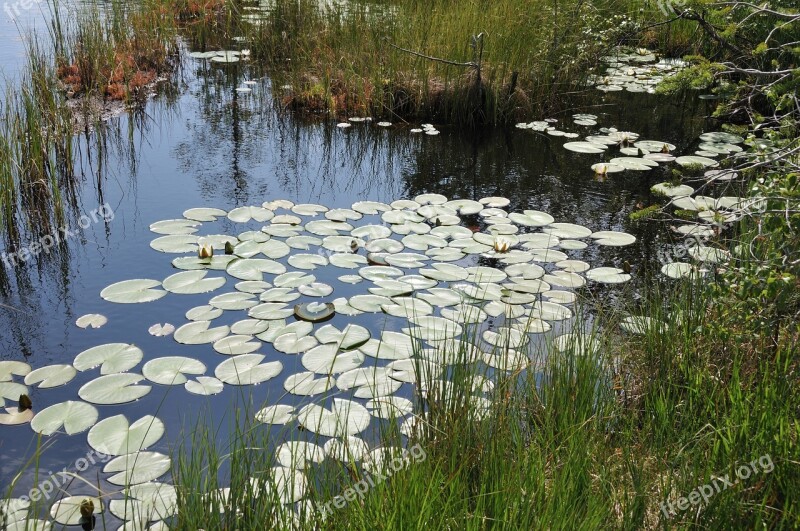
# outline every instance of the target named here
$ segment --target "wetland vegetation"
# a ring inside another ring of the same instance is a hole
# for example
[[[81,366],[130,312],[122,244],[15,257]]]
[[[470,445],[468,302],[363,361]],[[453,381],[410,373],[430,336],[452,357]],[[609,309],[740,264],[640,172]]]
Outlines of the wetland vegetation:
[[[798,343],[800,308],[800,99],[800,14],[794,2],[493,1],[148,0],[49,6],[44,28],[25,39],[23,68],[7,81],[0,116],[0,183],[4,247],[0,304],[15,344],[0,354],[0,451],[12,465],[1,473],[0,529],[47,529],[81,525],[88,529],[310,529],[795,528],[800,525],[800,385]],[[54,291],[51,306],[68,306],[64,330],[52,309],[31,306],[35,286]],[[85,230],[42,251],[32,246],[73,223]],[[187,120],[180,143],[170,145],[158,131]],[[317,158],[341,178],[310,170],[305,158]],[[47,356],[27,347],[31,334],[45,336]],[[88,242],[116,253],[81,259]],[[297,168],[296,181],[260,177]],[[643,116],[636,131],[619,125],[632,113]],[[381,178],[402,175],[399,190]],[[275,135],[280,141],[259,143],[259,135]]]

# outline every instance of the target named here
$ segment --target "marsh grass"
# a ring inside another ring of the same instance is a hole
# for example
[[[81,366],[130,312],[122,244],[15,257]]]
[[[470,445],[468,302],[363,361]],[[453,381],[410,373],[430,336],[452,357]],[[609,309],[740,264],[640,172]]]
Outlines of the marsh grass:
[[[796,338],[787,333],[773,354],[753,344],[720,344],[718,305],[705,280],[697,279],[666,286],[655,280],[644,300],[594,317],[592,326],[578,318],[574,329],[584,329],[599,348],[585,348],[575,341],[560,353],[548,340],[535,343],[528,371],[498,371],[470,361],[476,336],[470,331],[444,356],[451,361],[444,377],[454,383],[447,387],[417,380],[414,395],[418,429],[405,438],[391,421],[372,435],[375,447],[421,444],[426,458],[414,461],[337,509],[329,503],[366,476],[359,468],[329,460],[312,468],[308,499],[297,507],[297,517],[284,512],[272,501],[246,499],[248,510],[269,511],[270,519],[237,519],[238,529],[257,529],[259,520],[284,528],[323,529],[400,529],[571,528],[746,527],[793,528],[800,520],[800,509],[791,494],[800,484],[800,470],[794,458],[798,453]],[[671,514],[660,507],[713,481],[767,455],[775,469],[764,470],[712,495],[708,502]],[[203,453],[183,462],[181,473],[175,476],[179,490],[203,487],[200,481],[183,482],[181,478],[198,478],[200,469],[215,470],[217,455],[206,427],[188,440]],[[243,413],[242,424],[223,440],[243,456],[274,444],[269,432]],[[271,466],[269,451],[232,463],[231,478],[256,476]],[[179,509],[182,519],[219,518],[214,507],[183,496]],[[640,335],[619,334],[617,324],[628,312],[653,319]],[[493,382],[484,402],[471,399],[488,378]],[[726,326],[740,326],[738,320],[725,317]],[[280,437],[291,437],[291,424]]]
[[[275,87],[284,87],[275,96],[287,108],[342,117],[367,115],[394,121],[421,120],[472,125],[501,124],[544,115],[563,106],[568,93],[581,89],[599,60],[612,46],[629,41],[635,44],[635,22],[655,14],[650,8],[641,13],[639,3],[617,0],[588,3],[505,0],[494,2],[439,0],[424,3],[417,0],[326,2],[314,0],[277,0],[263,4],[231,0],[215,18],[193,17],[184,29],[189,42],[198,50],[250,48],[253,63],[268,71]],[[185,9],[185,0],[163,0],[177,9]]]

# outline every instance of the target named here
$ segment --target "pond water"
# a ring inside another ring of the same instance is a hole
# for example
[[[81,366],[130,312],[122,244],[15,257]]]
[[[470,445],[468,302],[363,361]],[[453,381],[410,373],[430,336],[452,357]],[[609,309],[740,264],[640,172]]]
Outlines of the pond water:
[[[97,160],[84,158],[78,208],[73,212],[68,246],[16,267],[4,266],[8,278],[0,302],[0,360],[21,360],[36,368],[54,364],[70,364],[78,353],[97,345],[120,342],[134,344],[145,353],[141,364],[162,356],[187,356],[204,362],[207,376],[226,358],[208,344],[184,345],[169,337],[154,337],[147,331],[155,323],[186,324],[186,310],[206,304],[212,296],[233,291],[237,279],[228,277],[225,286],[209,294],[167,296],[146,304],[117,304],[101,299],[100,292],[110,284],[136,278],[161,280],[177,272],[170,263],[177,255],[152,250],[150,225],[160,220],[180,218],[188,208],[211,207],[226,210],[281,199],[348,209],[355,201],[391,202],[433,192],[457,200],[499,196],[511,199],[506,211],[542,210],[559,221],[583,225],[595,231],[612,230],[632,233],[638,241],[626,247],[591,246],[567,254],[595,266],[633,265],[633,282],[621,285],[593,285],[590,292],[611,303],[619,297],[630,297],[668,234],[654,226],[632,223],[627,216],[638,207],[660,203],[649,191],[651,185],[669,178],[669,163],[648,172],[625,171],[597,181],[589,168],[599,156],[569,152],[562,147],[566,139],[521,129],[469,131],[438,124],[439,136],[410,133],[418,124],[397,124],[383,128],[372,122],[355,123],[345,130],[326,119],[311,121],[295,117],[272,105],[270,79],[257,79],[250,94],[235,91],[249,75],[245,66],[210,67],[205,61],[186,61],[184,89],[176,99],[156,98],[148,104],[146,116],[121,116],[112,122],[117,131],[101,183],[97,181]],[[124,412],[132,421],[146,414],[155,414],[167,425],[167,436],[148,449],[167,453],[190,432],[200,411],[211,415],[215,426],[226,427],[235,407],[306,403],[343,395],[335,389],[312,398],[287,395],[282,385],[287,376],[303,370],[300,356],[279,353],[267,342],[256,351],[284,365],[281,375],[255,387],[226,386],[220,395],[205,397],[187,393],[182,386],[156,386],[142,399],[123,405],[97,406],[101,419]],[[556,117],[560,128],[586,135],[608,126],[676,145],[676,153],[688,153],[699,134],[712,126],[704,118],[710,107],[694,95],[668,98],[639,93],[616,92],[605,94],[592,90],[572,98],[573,109]],[[0,426],[0,487],[4,488],[25,468],[14,494],[20,496],[37,483],[32,465],[26,465],[38,442],[30,426]],[[74,436],[54,435],[39,463],[40,473],[70,468],[90,451],[85,432]],[[35,411],[65,400],[79,400],[77,389],[98,376],[98,370],[81,371],[68,385],[52,389],[29,388]],[[353,318],[340,314],[328,323],[341,328],[351,321],[367,327],[375,339],[384,330],[399,330],[401,319],[369,314]],[[348,286],[336,277],[358,271],[328,267],[308,272],[336,289],[330,298],[366,293],[367,282]],[[203,225],[200,234],[235,234],[265,226],[257,221],[242,225],[224,218]],[[75,319],[90,312],[104,315],[109,322],[99,329],[79,329]],[[578,111],[598,115],[597,126],[576,126],[570,117]],[[5,66],[20,61],[20,49],[0,48],[0,62]],[[95,466],[84,474],[109,491],[117,490]],[[245,320],[247,310],[226,312],[213,326]],[[65,488],[72,494],[86,494],[92,489],[79,481]],[[471,257],[458,263],[492,265],[492,261]],[[367,216],[354,224],[381,223],[377,216]],[[92,219],[91,212],[102,207],[109,216]],[[13,35],[6,24],[0,37]],[[315,300],[305,296],[290,304]],[[213,270],[209,276],[226,276]]]

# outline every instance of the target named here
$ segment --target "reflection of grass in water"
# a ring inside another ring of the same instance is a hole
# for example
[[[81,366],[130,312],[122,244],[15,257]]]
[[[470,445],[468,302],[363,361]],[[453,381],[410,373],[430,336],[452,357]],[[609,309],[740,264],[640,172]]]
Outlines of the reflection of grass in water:
[[[177,49],[175,17],[171,13],[165,14],[152,5],[112,3],[103,9],[95,5],[69,13],[55,0],[49,6],[49,24],[46,38],[36,34],[27,37],[25,53],[27,60],[18,82],[5,90],[6,101],[0,113],[0,222],[7,243],[18,243],[25,233],[50,234],[67,222],[67,208],[76,206],[76,163],[81,156],[75,134],[84,131],[89,145],[85,157],[102,168],[111,146],[103,120],[112,108],[110,102],[118,100],[117,110],[143,105],[147,91],[158,78],[168,75],[176,67]],[[98,187],[102,182],[102,175],[98,175]]]

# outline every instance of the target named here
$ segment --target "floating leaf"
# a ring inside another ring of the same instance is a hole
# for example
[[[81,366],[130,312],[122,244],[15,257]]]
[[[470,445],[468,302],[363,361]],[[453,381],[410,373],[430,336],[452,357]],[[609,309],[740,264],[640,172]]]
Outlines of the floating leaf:
[[[294,414],[295,409],[293,406],[285,405],[273,405],[261,409],[257,412],[255,417],[256,421],[267,424],[287,424],[296,418]]]
[[[227,215],[226,211],[215,208],[193,208],[183,212],[183,216],[188,219],[191,220],[203,222],[214,222],[218,217]]]
[[[75,377],[77,372],[75,368],[70,365],[62,364],[43,367],[35,370],[27,375],[24,380],[26,385],[34,385],[39,384],[38,388],[43,389],[57,387],[65,384],[69,382]]]
[[[312,336],[305,335],[301,336],[291,332],[282,334],[275,338],[272,346],[278,351],[287,354],[298,354],[306,351],[314,347],[318,344],[317,340]]]
[[[321,322],[332,318],[335,313],[335,306],[331,303],[323,303],[311,302],[313,303],[299,304],[294,307],[294,315],[299,319],[310,322]]]
[[[359,367],[365,359],[363,354],[357,350],[353,350],[346,352],[340,352],[337,343],[328,343],[314,347],[303,355],[302,360],[302,366],[314,373],[323,374],[335,374],[345,372]]]
[[[73,526],[81,524],[84,517],[82,514],[87,506],[91,508],[89,515],[102,513],[104,510],[104,506],[99,498],[82,495],[64,497],[54,502],[50,509],[50,515],[57,523],[67,526]]]
[[[226,271],[229,275],[242,280],[259,281],[263,280],[263,276],[265,273],[277,275],[283,274],[286,270],[285,265],[270,259],[243,258],[245,259],[236,259],[230,262],[226,267]]]
[[[631,279],[631,275],[627,274],[621,269],[609,267],[599,267],[588,270],[585,274],[587,278],[596,282],[610,284],[624,283]]]
[[[185,383],[184,386],[187,391],[193,394],[204,396],[216,395],[222,392],[224,386],[222,382],[214,377],[204,376],[200,376],[195,380],[190,380]]]
[[[6,382],[11,381],[14,375],[21,376],[27,375],[31,370],[31,366],[26,363],[18,361],[0,361],[0,382]]]
[[[147,415],[130,424],[125,415],[120,414],[102,420],[91,429],[87,437],[89,445],[96,450],[106,455],[119,456],[144,450],[156,443],[162,438],[165,432],[165,427],[162,421],[155,416]]]
[[[19,425],[29,423],[34,417],[33,411],[29,409],[21,410],[17,407],[5,407],[5,413],[0,413],[0,425]]]
[[[147,379],[155,383],[166,385],[177,385],[184,384],[187,380],[185,374],[195,375],[199,375],[204,373],[206,369],[205,365],[196,359],[178,356],[157,358],[149,361],[143,366],[142,373]]]
[[[321,446],[304,441],[290,441],[279,445],[276,449],[276,456],[277,460],[281,465],[289,468],[301,470],[307,467],[308,463],[320,463],[325,459],[325,454]]]
[[[107,318],[100,314],[86,314],[76,320],[76,326],[85,329],[90,327],[93,328],[99,328],[107,323]]]
[[[326,325],[320,328],[315,332],[315,336],[321,344],[335,343],[339,350],[347,351],[358,348],[371,338],[370,332],[362,326],[352,324],[348,324],[342,331],[331,325]]]
[[[180,294],[197,294],[211,292],[223,286],[226,280],[222,277],[210,278],[205,278],[208,271],[188,271],[177,273],[166,278],[162,283],[162,287],[169,292]]]
[[[230,330],[229,326],[221,326],[210,329],[211,321],[195,321],[186,324],[177,329],[174,334],[174,338],[178,343],[194,345],[198,344],[213,343],[225,337],[229,334]]]
[[[215,370],[215,375],[221,381],[233,385],[248,385],[261,383],[278,376],[284,367],[279,361],[261,364],[265,357],[260,354],[243,354],[245,355],[235,356],[220,363]]]
[[[298,413],[297,417],[300,424],[310,431],[321,435],[334,437],[358,434],[366,429],[370,422],[371,416],[364,406],[350,400],[334,398],[331,410],[315,404],[310,404],[302,408]]]
[[[270,220],[274,217],[274,213],[272,211],[262,207],[248,206],[236,208],[230,211],[227,216],[231,221],[242,223],[246,223],[252,220],[259,222],[265,222]]]
[[[154,289],[162,284],[158,281],[147,279],[136,279],[119,282],[111,285],[102,290],[100,294],[102,298],[110,302],[119,303],[138,303],[151,302],[159,299],[166,295],[168,291]]]
[[[86,350],[77,355],[73,363],[75,369],[82,371],[93,369],[100,366],[100,374],[105,375],[125,372],[137,365],[143,359],[143,352],[139,348],[131,344],[117,343],[111,343],[94,347]]]
[[[301,396],[311,396],[323,393],[329,390],[334,384],[332,377],[328,376],[316,378],[314,372],[301,372],[290,376],[284,381],[284,389],[290,393]]]
[[[107,463],[102,471],[107,474],[115,474],[107,478],[108,483],[121,486],[126,486],[144,483],[155,480],[169,471],[171,464],[171,460],[168,456],[155,452],[143,451],[117,457]]]
[[[121,404],[134,401],[148,394],[152,388],[148,385],[135,385],[144,379],[143,375],[128,373],[103,375],[82,386],[77,393],[84,400],[91,403],[104,405],[113,404]]]
[[[163,337],[171,335],[175,330],[174,325],[167,323],[163,324],[157,323],[148,328],[148,332],[152,335],[158,337]]]
[[[253,352],[261,347],[261,342],[256,340],[251,335],[230,335],[215,342],[212,346],[214,350],[222,354],[234,356]]]

